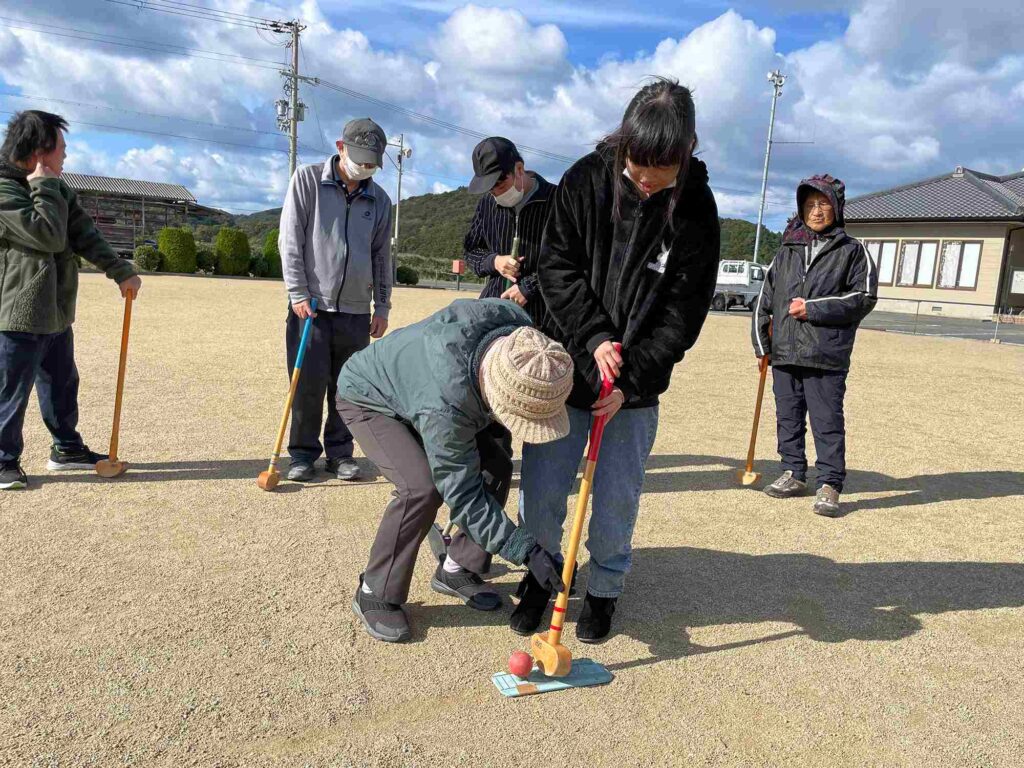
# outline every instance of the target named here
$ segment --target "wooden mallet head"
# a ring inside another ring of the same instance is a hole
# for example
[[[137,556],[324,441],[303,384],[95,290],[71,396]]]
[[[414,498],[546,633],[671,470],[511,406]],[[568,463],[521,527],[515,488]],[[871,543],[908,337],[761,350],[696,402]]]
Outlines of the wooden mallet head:
[[[98,475],[104,478],[109,479],[117,477],[125,473],[130,465],[126,462],[120,461],[116,459],[108,459],[99,461],[95,465],[95,470]]]
[[[751,486],[757,483],[761,478],[761,474],[753,471],[744,471],[742,470],[737,472],[737,477],[740,483],[744,486]]]
[[[531,653],[541,672],[545,675],[551,677],[564,677],[570,673],[572,665],[572,659],[570,651],[559,642],[550,643],[548,639],[548,632],[534,634],[531,640]]]
[[[275,470],[268,470],[260,473],[257,482],[260,489],[267,491],[272,491],[279,484],[280,474]]]

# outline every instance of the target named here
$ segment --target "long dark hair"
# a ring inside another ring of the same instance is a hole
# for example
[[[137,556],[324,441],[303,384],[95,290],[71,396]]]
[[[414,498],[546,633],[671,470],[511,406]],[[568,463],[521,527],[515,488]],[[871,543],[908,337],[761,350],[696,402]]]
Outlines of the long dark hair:
[[[665,215],[665,225],[671,234],[674,210],[682,194],[693,153],[696,147],[695,110],[690,90],[673,79],[658,77],[635,95],[626,110],[621,125],[612,133],[603,139],[601,143],[615,151],[613,215],[616,221],[621,221],[621,198],[628,182],[623,173],[627,159],[638,165],[650,167],[663,167],[679,164],[679,170]]]

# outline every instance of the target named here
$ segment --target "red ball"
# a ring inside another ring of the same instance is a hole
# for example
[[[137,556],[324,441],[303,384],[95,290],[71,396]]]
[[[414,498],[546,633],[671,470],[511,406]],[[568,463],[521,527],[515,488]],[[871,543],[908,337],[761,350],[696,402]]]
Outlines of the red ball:
[[[514,651],[509,658],[508,666],[509,672],[517,677],[524,678],[528,677],[532,670],[533,664],[532,656],[522,651]]]

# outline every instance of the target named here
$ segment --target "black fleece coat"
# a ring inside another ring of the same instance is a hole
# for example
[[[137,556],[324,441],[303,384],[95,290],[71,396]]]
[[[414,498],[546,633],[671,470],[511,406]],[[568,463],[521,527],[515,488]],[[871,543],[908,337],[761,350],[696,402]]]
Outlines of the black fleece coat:
[[[518,284],[521,292],[527,300],[525,308],[538,326],[543,319],[544,307],[537,281],[537,261],[548,212],[548,204],[555,187],[538,174],[530,172],[538,187],[518,214],[514,208],[499,206],[491,193],[482,195],[464,241],[464,258],[478,276],[488,278],[479,298],[499,298],[504,291],[504,279],[494,266],[497,255],[510,255],[514,236],[517,230],[520,236],[519,256],[523,259]]]
[[[836,371],[848,371],[857,327],[877,304],[877,271],[861,242],[845,233],[843,213],[845,199],[843,182],[828,176],[815,176],[801,182],[797,191],[798,211],[802,211],[803,201],[812,190],[820,192],[830,199],[836,218],[835,227],[822,235],[817,235],[804,224],[801,213],[791,221],[784,234],[782,244],[769,268],[754,310],[752,325],[752,340],[756,356],[770,355],[772,366],[789,365]],[[807,321],[798,320],[789,315],[790,301],[795,298],[806,299]],[[825,239],[825,244],[815,255],[811,252],[816,237]]]
[[[539,258],[538,279],[548,313],[543,329],[566,347],[575,362],[575,382],[568,404],[578,408],[591,408],[600,391],[600,373],[592,353],[606,340],[622,341],[624,364],[617,386],[625,393],[625,408],[652,407],[669,385],[672,370],[697,339],[708,312],[715,287],[720,245],[720,223],[705,164],[694,158],[673,216],[674,234],[669,238],[665,215],[673,189],[662,190],[642,202],[632,182],[615,178],[613,152],[602,145],[569,168],[555,191]],[[613,217],[614,184],[623,182],[620,222]]]

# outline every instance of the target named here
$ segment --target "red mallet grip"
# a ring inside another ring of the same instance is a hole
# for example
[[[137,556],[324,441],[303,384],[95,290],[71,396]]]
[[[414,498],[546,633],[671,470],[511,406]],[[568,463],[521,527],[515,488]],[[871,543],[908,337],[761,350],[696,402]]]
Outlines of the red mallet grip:
[[[588,461],[596,462],[598,457],[603,433],[607,420],[607,416],[595,417],[592,427],[590,443],[587,458]],[[609,396],[612,392],[614,388],[614,379],[602,376],[602,383],[599,398],[603,399]],[[613,345],[616,351],[621,353],[622,347],[621,343],[615,342]]]

